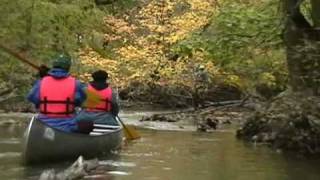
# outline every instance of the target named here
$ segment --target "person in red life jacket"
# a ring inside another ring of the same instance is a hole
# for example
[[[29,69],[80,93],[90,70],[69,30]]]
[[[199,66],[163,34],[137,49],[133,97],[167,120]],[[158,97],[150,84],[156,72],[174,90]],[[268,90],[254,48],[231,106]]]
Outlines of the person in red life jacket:
[[[89,83],[86,88],[86,92],[88,96],[86,103],[83,104],[83,108],[81,112],[77,116],[75,119],[78,124],[80,132],[86,133],[90,132],[90,124],[94,123],[96,124],[119,125],[116,118],[119,112],[119,108],[117,95],[107,82],[108,76],[108,72],[101,70],[97,70],[92,75],[93,81]],[[93,99],[97,99],[90,102],[91,97],[94,96]]]
[[[73,77],[69,75],[69,71],[71,64],[71,57],[64,54],[59,54],[53,61],[52,68],[46,76],[37,81],[29,93],[27,99],[35,105],[39,112],[38,118],[49,125],[55,128],[68,132],[76,131],[77,127],[74,120],[75,114],[75,107],[79,106],[83,103],[86,98],[86,94],[83,90],[83,85],[77,80]]]

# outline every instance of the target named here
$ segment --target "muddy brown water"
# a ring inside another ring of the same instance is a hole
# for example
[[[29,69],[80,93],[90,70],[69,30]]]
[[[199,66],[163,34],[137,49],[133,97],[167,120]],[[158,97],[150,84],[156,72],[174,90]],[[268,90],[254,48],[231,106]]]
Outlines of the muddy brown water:
[[[147,130],[139,129],[143,139],[133,142],[125,146],[121,152],[108,157],[99,158],[101,164],[105,165],[105,168],[96,175],[86,177],[86,179],[139,180],[252,180],[313,180],[320,179],[320,160],[309,160],[287,156],[275,152],[265,146],[248,144],[238,140],[235,137],[235,127],[229,127],[210,133]],[[57,172],[69,166],[72,162],[66,162],[27,167],[23,166],[20,161],[21,151],[20,144],[22,135],[24,130],[23,126],[0,126],[0,180],[15,179],[38,179],[42,171],[47,169],[54,168]],[[127,116],[130,118],[138,118],[135,116]]]

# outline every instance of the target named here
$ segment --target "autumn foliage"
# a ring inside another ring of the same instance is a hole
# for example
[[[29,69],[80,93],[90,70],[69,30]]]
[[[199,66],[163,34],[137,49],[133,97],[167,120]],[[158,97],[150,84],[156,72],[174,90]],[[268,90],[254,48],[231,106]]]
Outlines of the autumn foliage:
[[[179,0],[175,1],[165,0],[160,1],[151,1],[143,4],[141,8],[136,8],[125,13],[119,16],[106,16],[104,20],[106,31],[104,37],[104,41],[108,44],[110,52],[108,56],[102,56],[97,53],[88,47],[83,49],[80,53],[81,63],[89,68],[99,68],[107,70],[111,75],[112,80],[119,86],[124,86],[130,82],[134,81],[147,82],[151,81],[160,84],[177,84],[181,83],[188,86],[192,86],[193,70],[200,64],[205,64],[209,72],[215,73],[217,70],[212,61],[204,62],[204,51],[195,51],[190,57],[177,57],[172,60],[172,47],[178,42],[187,38],[207,25],[210,19],[216,11],[216,2],[209,0],[189,0],[185,1]],[[82,74],[82,78],[87,79],[90,74]]]
[[[195,76],[200,65],[204,65],[209,77],[209,83],[213,88],[225,85],[246,92],[250,88],[254,90],[259,86],[263,89],[281,91],[286,87],[287,72],[285,62],[285,52],[282,44],[281,33],[281,17],[278,12],[278,0],[237,1],[231,0],[141,0],[109,1],[113,4],[98,5],[92,0],[77,0],[59,1],[45,0],[41,1],[29,0],[2,0],[0,4],[0,10],[7,15],[0,18],[1,26],[0,36],[2,42],[6,42],[11,48],[23,51],[30,59],[34,59],[36,64],[45,64],[49,66],[53,55],[61,51],[70,53],[74,59],[72,68],[72,72],[86,82],[90,80],[90,73],[97,69],[105,69],[110,75],[112,84],[122,89],[131,88],[132,83],[144,84],[152,90],[154,86],[168,89],[187,90],[192,93],[195,83]],[[10,72],[19,72],[16,77],[21,77],[28,68],[21,68],[18,61],[4,53],[0,52],[3,67],[10,67],[0,69],[0,80],[18,86],[23,99],[33,81],[30,75],[24,80],[18,82]],[[174,94],[182,94],[176,90]]]

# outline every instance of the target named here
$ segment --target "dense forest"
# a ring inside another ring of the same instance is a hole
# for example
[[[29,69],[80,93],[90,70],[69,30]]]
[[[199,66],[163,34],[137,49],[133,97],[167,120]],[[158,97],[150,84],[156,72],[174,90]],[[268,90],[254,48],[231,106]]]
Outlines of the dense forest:
[[[18,51],[23,53],[38,64],[45,64],[50,65],[50,58],[54,53],[63,51],[74,55],[73,72],[84,80],[88,80],[90,70],[97,68],[103,68],[111,74],[113,84],[123,90],[122,97],[145,101],[161,101],[162,97],[158,98],[151,95],[160,90],[163,96],[170,96],[178,103],[171,103],[185,106],[192,96],[195,84],[195,75],[199,66],[203,64],[208,75],[209,90],[219,93],[213,99],[225,99],[219,95],[230,96],[227,91],[233,94],[233,98],[239,98],[239,94],[256,93],[268,97],[272,96],[286,88],[287,77],[284,48],[281,35],[282,19],[277,1],[236,2],[232,1],[199,1],[195,0],[183,1],[120,1],[109,2],[88,0],[82,1],[44,1],[31,0],[27,1],[3,1],[0,8],[8,15],[1,18],[1,42]],[[1,68],[1,79],[8,84],[1,85],[14,89],[18,87],[17,92],[21,100],[32,83],[31,76],[33,70],[1,51],[1,60],[5,68]],[[137,88],[129,88],[131,83]]]
[[[237,135],[253,141],[276,142],[276,147],[287,149],[298,147],[309,153],[320,153],[319,113],[320,75],[319,49],[320,3],[316,0],[184,0],[31,0],[1,0],[0,5],[1,14],[0,21],[0,43],[22,54],[36,64],[44,64],[50,66],[50,60],[55,53],[64,52],[71,54],[73,58],[72,73],[84,82],[89,82],[91,72],[97,69],[104,69],[110,74],[112,86],[118,89],[122,100],[149,102],[161,104],[167,107],[188,107],[194,105],[194,101],[210,102],[245,99],[255,103],[259,102],[259,106],[254,103],[254,112]],[[30,111],[30,106],[26,105],[25,98],[26,94],[37,77],[35,71],[8,54],[1,50],[0,55],[1,66],[0,71],[0,101],[3,109],[17,111]],[[203,74],[202,80],[198,80],[198,74]]]

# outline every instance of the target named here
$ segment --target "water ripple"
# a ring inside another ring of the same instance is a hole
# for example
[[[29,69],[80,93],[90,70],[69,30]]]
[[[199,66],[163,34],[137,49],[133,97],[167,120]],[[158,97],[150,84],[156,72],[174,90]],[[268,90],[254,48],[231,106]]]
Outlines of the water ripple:
[[[8,139],[0,139],[0,144],[19,144],[21,142],[20,139],[16,138],[10,138]]]
[[[19,152],[6,152],[4,153],[0,153],[0,158],[17,157],[21,155],[21,153]]]
[[[206,138],[202,138],[198,139],[198,141],[203,142],[219,142],[222,140],[220,139]]]
[[[129,162],[123,162],[108,160],[104,161],[99,161],[99,165],[108,165],[118,167],[135,167],[136,165],[135,163]]]
[[[130,172],[118,171],[109,171],[106,173],[113,175],[120,175],[127,176],[132,174]]]

